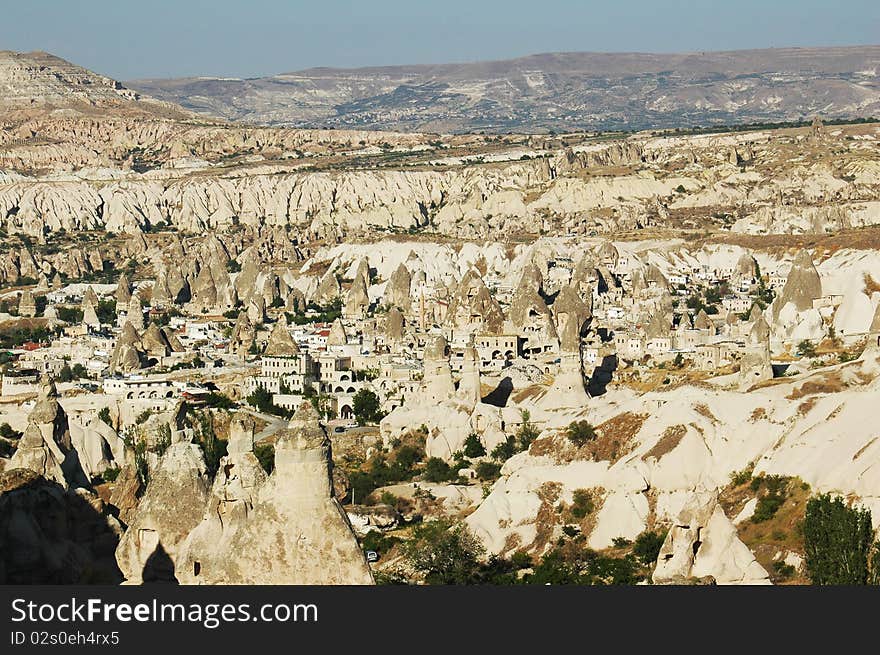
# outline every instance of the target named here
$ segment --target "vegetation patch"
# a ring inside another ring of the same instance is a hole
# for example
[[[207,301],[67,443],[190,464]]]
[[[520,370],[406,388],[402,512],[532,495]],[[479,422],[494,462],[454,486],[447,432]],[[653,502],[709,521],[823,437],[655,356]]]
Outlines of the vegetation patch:
[[[646,460],[650,457],[655,457],[658,461],[664,456],[676,448],[681,442],[687,432],[687,428],[681,424],[667,427],[663,434],[656,444],[642,456],[642,461]]]

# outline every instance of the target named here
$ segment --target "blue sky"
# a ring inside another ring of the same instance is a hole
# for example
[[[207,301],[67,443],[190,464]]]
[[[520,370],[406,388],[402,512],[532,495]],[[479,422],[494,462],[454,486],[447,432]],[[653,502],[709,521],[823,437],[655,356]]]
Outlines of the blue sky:
[[[352,67],[357,66],[457,62],[507,58],[553,51],[604,51],[671,52],[797,46],[880,44],[880,0],[724,0],[580,0],[324,0],[307,2],[295,0],[26,0],[0,7],[0,50],[45,50],[117,79],[202,75],[257,76],[318,66]]]

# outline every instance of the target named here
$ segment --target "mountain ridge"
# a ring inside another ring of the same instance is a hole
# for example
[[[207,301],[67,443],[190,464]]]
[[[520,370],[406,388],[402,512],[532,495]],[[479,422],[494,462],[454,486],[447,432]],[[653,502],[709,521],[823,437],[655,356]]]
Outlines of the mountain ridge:
[[[513,59],[474,62],[350,68],[318,67],[253,78],[206,78],[148,79],[126,82],[130,87],[197,112],[229,120],[298,127],[323,127],[433,132],[504,131],[540,132],[590,129],[598,130],[667,128],[730,123],[799,120],[818,113],[830,118],[859,118],[880,112],[880,84],[876,81],[880,62],[880,46],[850,46],[846,47],[802,47],[683,53],[601,53],[591,52],[541,53]]]

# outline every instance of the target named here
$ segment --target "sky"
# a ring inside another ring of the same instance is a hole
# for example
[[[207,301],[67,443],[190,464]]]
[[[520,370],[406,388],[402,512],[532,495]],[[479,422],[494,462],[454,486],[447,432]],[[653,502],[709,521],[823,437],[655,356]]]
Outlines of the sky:
[[[25,0],[0,6],[0,49],[21,51],[44,50],[95,71],[122,80],[155,77],[214,76],[254,77],[320,66],[347,67],[460,62],[501,59],[546,52],[673,52],[778,47],[880,44],[880,1],[872,0],[592,0]]]

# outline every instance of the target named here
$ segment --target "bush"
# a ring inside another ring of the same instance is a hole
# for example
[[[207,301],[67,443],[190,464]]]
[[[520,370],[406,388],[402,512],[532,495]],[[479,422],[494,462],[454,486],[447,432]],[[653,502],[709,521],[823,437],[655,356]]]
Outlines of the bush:
[[[596,431],[588,421],[582,420],[570,423],[566,430],[566,435],[569,441],[577,447],[581,447],[590,441],[594,441],[597,437]]]
[[[780,560],[773,562],[772,566],[773,572],[773,576],[774,581],[783,581],[793,577],[796,573],[795,567]]]
[[[804,340],[799,342],[796,349],[796,354],[800,357],[816,357],[816,347],[810,340]]]
[[[868,558],[874,536],[870,510],[846,506],[840,497],[832,499],[828,493],[809,500],[806,507],[803,527],[806,571],[812,583],[820,585],[862,585],[868,582]]]
[[[751,481],[754,468],[754,464],[751,464],[744,469],[738,472],[732,472],[730,476],[731,484],[735,486],[739,486]]]
[[[110,411],[108,407],[103,407],[98,413],[98,418],[102,421],[107,425],[113,428],[113,424],[110,415]]]
[[[759,476],[752,480],[750,487],[753,491],[757,491],[762,487],[766,489],[766,494],[759,498],[754,512],[751,518],[752,523],[757,523],[764,522],[772,518],[783,504],[787,496],[787,486],[790,478],[782,476]]]
[[[0,437],[7,439],[19,439],[22,435],[22,433],[15,430],[5,421],[4,423],[0,424]]]
[[[476,472],[478,478],[483,481],[494,480],[500,476],[501,464],[496,462],[480,461],[476,466],[475,472]]]
[[[571,513],[575,518],[582,519],[593,512],[595,508],[595,503],[591,492],[586,489],[576,489],[573,493],[573,499],[571,509]]]
[[[540,433],[530,421],[530,413],[526,410],[521,410],[522,423],[517,433],[517,445],[520,451],[527,450]]]
[[[667,532],[653,531],[645,531],[637,536],[633,544],[633,554],[645,565],[651,565],[657,560],[661,548],[667,536]]]
[[[117,466],[116,468],[109,468],[104,471],[100,476],[103,481],[113,483],[111,482],[115,482],[119,475],[120,470]]]
[[[436,457],[432,457],[427,460],[424,476],[424,479],[429,482],[438,483],[456,479],[458,477],[456,471],[443,460]]]
[[[492,450],[491,455],[494,459],[501,461],[505,461],[517,453],[515,436],[508,436],[505,441],[500,443]]]
[[[464,446],[464,454],[466,457],[473,458],[484,456],[486,452],[485,448],[476,433],[471,432],[466,439]]]
[[[475,581],[481,569],[480,561],[485,551],[480,541],[462,524],[454,524],[447,520],[437,520],[418,525],[413,531],[411,538],[404,547],[404,554],[410,566],[416,571],[422,573],[427,584],[465,584]]]

